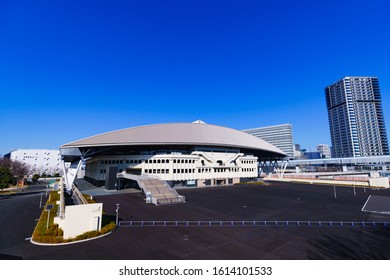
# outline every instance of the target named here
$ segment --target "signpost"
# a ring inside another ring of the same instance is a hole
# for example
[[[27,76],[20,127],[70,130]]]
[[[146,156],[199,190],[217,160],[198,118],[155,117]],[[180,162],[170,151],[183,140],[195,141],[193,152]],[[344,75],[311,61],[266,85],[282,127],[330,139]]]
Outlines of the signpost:
[[[119,205],[121,204],[116,204],[116,208],[117,206],[116,211],[116,226],[118,226],[119,212],[119,207],[120,209]]]
[[[50,211],[54,206],[53,204],[50,204],[46,205],[45,211],[49,212],[48,213],[47,221],[47,225],[46,229],[48,229],[49,225],[50,215]]]
[[[41,191],[40,198],[40,203],[39,208],[42,208],[42,198],[43,194]]]

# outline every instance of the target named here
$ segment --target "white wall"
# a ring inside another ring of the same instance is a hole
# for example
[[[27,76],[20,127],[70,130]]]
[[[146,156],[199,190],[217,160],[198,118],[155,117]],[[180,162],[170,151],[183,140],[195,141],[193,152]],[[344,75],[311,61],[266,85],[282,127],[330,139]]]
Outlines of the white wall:
[[[105,180],[105,174],[103,171],[108,169],[111,166],[118,166],[118,169],[123,171],[127,168],[135,168],[143,170],[141,174],[159,177],[161,180],[172,181],[207,179],[242,178],[254,178],[258,176],[257,157],[240,153],[208,152],[201,152],[197,151],[192,154],[167,154],[144,156],[146,155],[130,156],[111,156],[97,157],[92,159],[87,162],[86,171],[86,176],[101,180]]]
[[[76,205],[66,206],[65,211],[64,234],[64,239],[71,238],[75,237],[86,232],[94,230],[100,230],[101,228],[102,213],[103,207],[103,203],[94,203],[92,204]]]
[[[19,149],[11,152],[10,159],[12,160],[16,160],[31,166],[32,170],[31,169],[30,175],[34,174],[38,174],[42,175],[44,173],[53,175],[56,173],[62,173],[61,162],[61,156],[59,150],[35,149]]]

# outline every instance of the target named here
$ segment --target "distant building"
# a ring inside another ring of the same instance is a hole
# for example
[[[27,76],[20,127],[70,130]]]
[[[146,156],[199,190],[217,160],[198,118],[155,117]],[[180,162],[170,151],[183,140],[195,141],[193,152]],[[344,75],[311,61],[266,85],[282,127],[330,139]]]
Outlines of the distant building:
[[[23,163],[23,164],[31,166],[31,170],[30,175],[34,174],[38,174],[42,175],[44,173],[48,175],[53,175],[57,173],[62,173],[60,150],[32,149],[18,149],[12,151],[4,156],[4,158],[9,158],[9,159],[18,161]]]
[[[304,156],[305,158],[310,160],[311,159],[321,159],[322,157],[321,158],[321,153],[319,152],[304,152]]]
[[[321,158],[331,158],[331,154],[330,150],[329,145],[325,144],[318,144],[316,147],[316,151],[320,153],[321,154]]]
[[[290,159],[294,159],[294,150],[292,132],[292,124],[281,124],[283,125],[278,125],[263,127],[256,128],[243,130],[245,132],[266,141],[275,146],[287,154]]]
[[[301,148],[301,145],[299,144],[294,144],[294,159],[302,159],[304,158],[304,154]]]
[[[333,150],[333,156],[337,158],[346,157],[359,157],[389,155],[389,149],[384,120],[378,78],[374,77],[344,77],[344,78],[325,88],[326,101],[329,121],[330,132]]]

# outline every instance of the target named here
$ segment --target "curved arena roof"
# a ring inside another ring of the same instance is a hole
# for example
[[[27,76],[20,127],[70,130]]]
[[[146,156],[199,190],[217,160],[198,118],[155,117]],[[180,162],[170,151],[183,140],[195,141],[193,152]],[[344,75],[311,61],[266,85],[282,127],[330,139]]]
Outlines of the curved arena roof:
[[[225,127],[201,123],[168,123],[135,127],[109,132],[86,138],[63,145],[60,149],[77,148],[108,147],[133,146],[203,146],[224,147],[245,149],[253,151],[263,151],[273,158],[282,158],[287,155],[278,148],[267,142],[244,132]]]

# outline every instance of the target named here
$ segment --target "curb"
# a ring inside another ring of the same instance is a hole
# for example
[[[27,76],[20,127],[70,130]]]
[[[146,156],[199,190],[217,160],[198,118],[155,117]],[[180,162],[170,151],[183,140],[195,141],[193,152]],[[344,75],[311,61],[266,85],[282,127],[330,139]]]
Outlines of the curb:
[[[115,228],[114,230],[102,235],[97,236],[92,238],[80,240],[68,242],[58,243],[42,243],[34,241],[31,238],[30,241],[31,243],[38,246],[58,246],[71,245],[84,242],[90,241],[104,237],[108,236],[109,235],[117,229]]]

